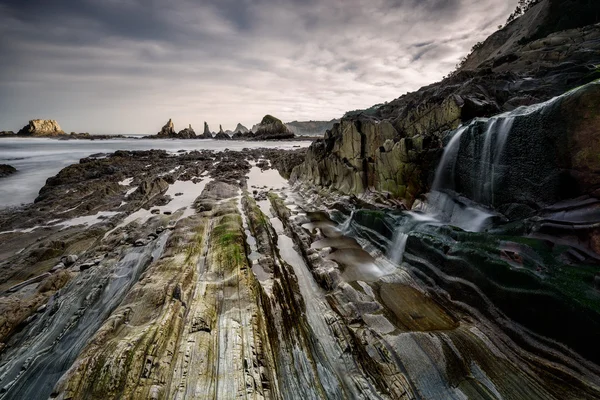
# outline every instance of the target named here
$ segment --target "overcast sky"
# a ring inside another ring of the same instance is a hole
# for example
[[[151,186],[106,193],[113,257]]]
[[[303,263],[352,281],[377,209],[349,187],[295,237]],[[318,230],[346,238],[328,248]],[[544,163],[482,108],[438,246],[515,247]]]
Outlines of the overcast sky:
[[[238,121],[250,127],[269,112],[283,120],[327,120],[339,117],[347,111],[394,99],[407,92],[437,81],[453,69],[459,58],[467,54],[474,43],[484,39],[504,23],[518,0],[99,0],[0,0],[0,130],[18,130],[31,118],[56,119],[67,132],[146,134],[155,133],[172,117],[177,131],[191,123],[198,133],[206,119],[214,132],[221,123],[225,129],[233,129]]]

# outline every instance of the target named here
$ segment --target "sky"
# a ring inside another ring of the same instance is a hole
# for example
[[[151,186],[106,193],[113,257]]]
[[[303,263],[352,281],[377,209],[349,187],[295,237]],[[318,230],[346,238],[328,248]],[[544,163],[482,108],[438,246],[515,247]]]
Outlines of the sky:
[[[346,111],[371,107],[437,81],[454,69],[455,64],[477,42],[483,40],[503,23],[516,6],[517,0],[104,0],[0,0],[0,130],[18,130],[31,119],[56,119],[64,130],[102,134],[154,134],[172,117],[177,131],[191,125],[200,133],[206,120],[212,131],[232,129],[239,122],[250,128],[267,113],[284,120],[328,120],[341,117]]]

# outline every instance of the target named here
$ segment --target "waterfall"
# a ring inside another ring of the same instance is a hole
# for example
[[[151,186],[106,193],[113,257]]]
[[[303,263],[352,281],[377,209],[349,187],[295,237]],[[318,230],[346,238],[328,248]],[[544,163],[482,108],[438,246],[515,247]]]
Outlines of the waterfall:
[[[388,251],[388,258],[397,263],[402,262],[408,234],[422,225],[445,224],[456,226],[466,231],[479,232],[489,226],[492,217],[500,215],[491,209],[497,202],[496,196],[501,193],[502,185],[515,185],[510,180],[510,154],[505,154],[505,149],[512,143],[510,139],[511,131],[523,131],[526,124],[538,124],[557,101],[570,95],[579,89],[575,89],[569,92],[542,103],[526,106],[489,118],[477,118],[449,133],[451,137],[444,149],[441,159],[436,169],[431,191],[426,204],[422,209],[424,213],[417,211],[405,212],[410,219],[403,218],[401,223],[395,230],[393,240]]]
[[[439,190],[444,188],[449,189],[454,189],[454,177],[456,162],[458,156],[458,152],[460,148],[460,142],[462,135],[468,128],[460,126],[455,132],[446,147],[436,171],[434,182],[432,186],[432,190]]]

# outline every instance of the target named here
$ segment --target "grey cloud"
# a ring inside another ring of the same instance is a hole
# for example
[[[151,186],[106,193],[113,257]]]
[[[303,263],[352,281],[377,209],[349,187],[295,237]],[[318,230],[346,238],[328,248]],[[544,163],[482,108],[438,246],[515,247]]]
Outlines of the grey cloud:
[[[474,43],[485,38],[512,10],[517,0],[219,0],[203,1],[181,0],[95,0],[65,1],[0,1],[0,49],[4,61],[0,68],[0,129],[18,129],[29,118],[57,118],[66,130],[118,133],[153,133],[170,117],[176,124],[200,126],[205,119],[213,126],[220,124],[232,128],[238,121],[251,126],[268,112],[285,120],[326,119],[338,117],[348,110],[367,107],[396,97],[437,80],[450,71],[459,58],[467,53]]]

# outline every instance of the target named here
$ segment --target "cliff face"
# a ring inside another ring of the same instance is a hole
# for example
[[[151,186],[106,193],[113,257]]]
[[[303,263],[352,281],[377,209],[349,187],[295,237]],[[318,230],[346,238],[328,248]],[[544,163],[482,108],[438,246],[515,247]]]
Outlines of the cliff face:
[[[328,130],[332,129],[335,123],[339,122],[339,120],[334,119],[330,121],[297,121],[289,122],[285,124],[287,128],[295,134],[301,136],[318,136],[323,135]]]
[[[311,147],[305,162],[294,171],[292,178],[314,182],[337,189],[344,193],[360,193],[370,189],[385,192],[411,206],[416,199],[430,190],[437,164],[448,135],[453,130],[477,117],[488,117],[523,106],[543,102],[568,90],[600,78],[600,71],[594,66],[600,64],[600,25],[589,25],[556,32],[550,29],[556,17],[558,0],[545,0],[476,47],[460,69],[444,80],[403,96],[369,113],[344,118],[328,132],[323,140],[316,141]],[[580,13],[589,11],[585,2],[581,2]],[[551,32],[546,36],[533,40],[541,32]]]
[[[57,121],[51,120],[36,119],[34,120],[30,120],[28,125],[22,128],[17,134],[27,136],[52,136],[65,135],[65,132],[62,130]]]

